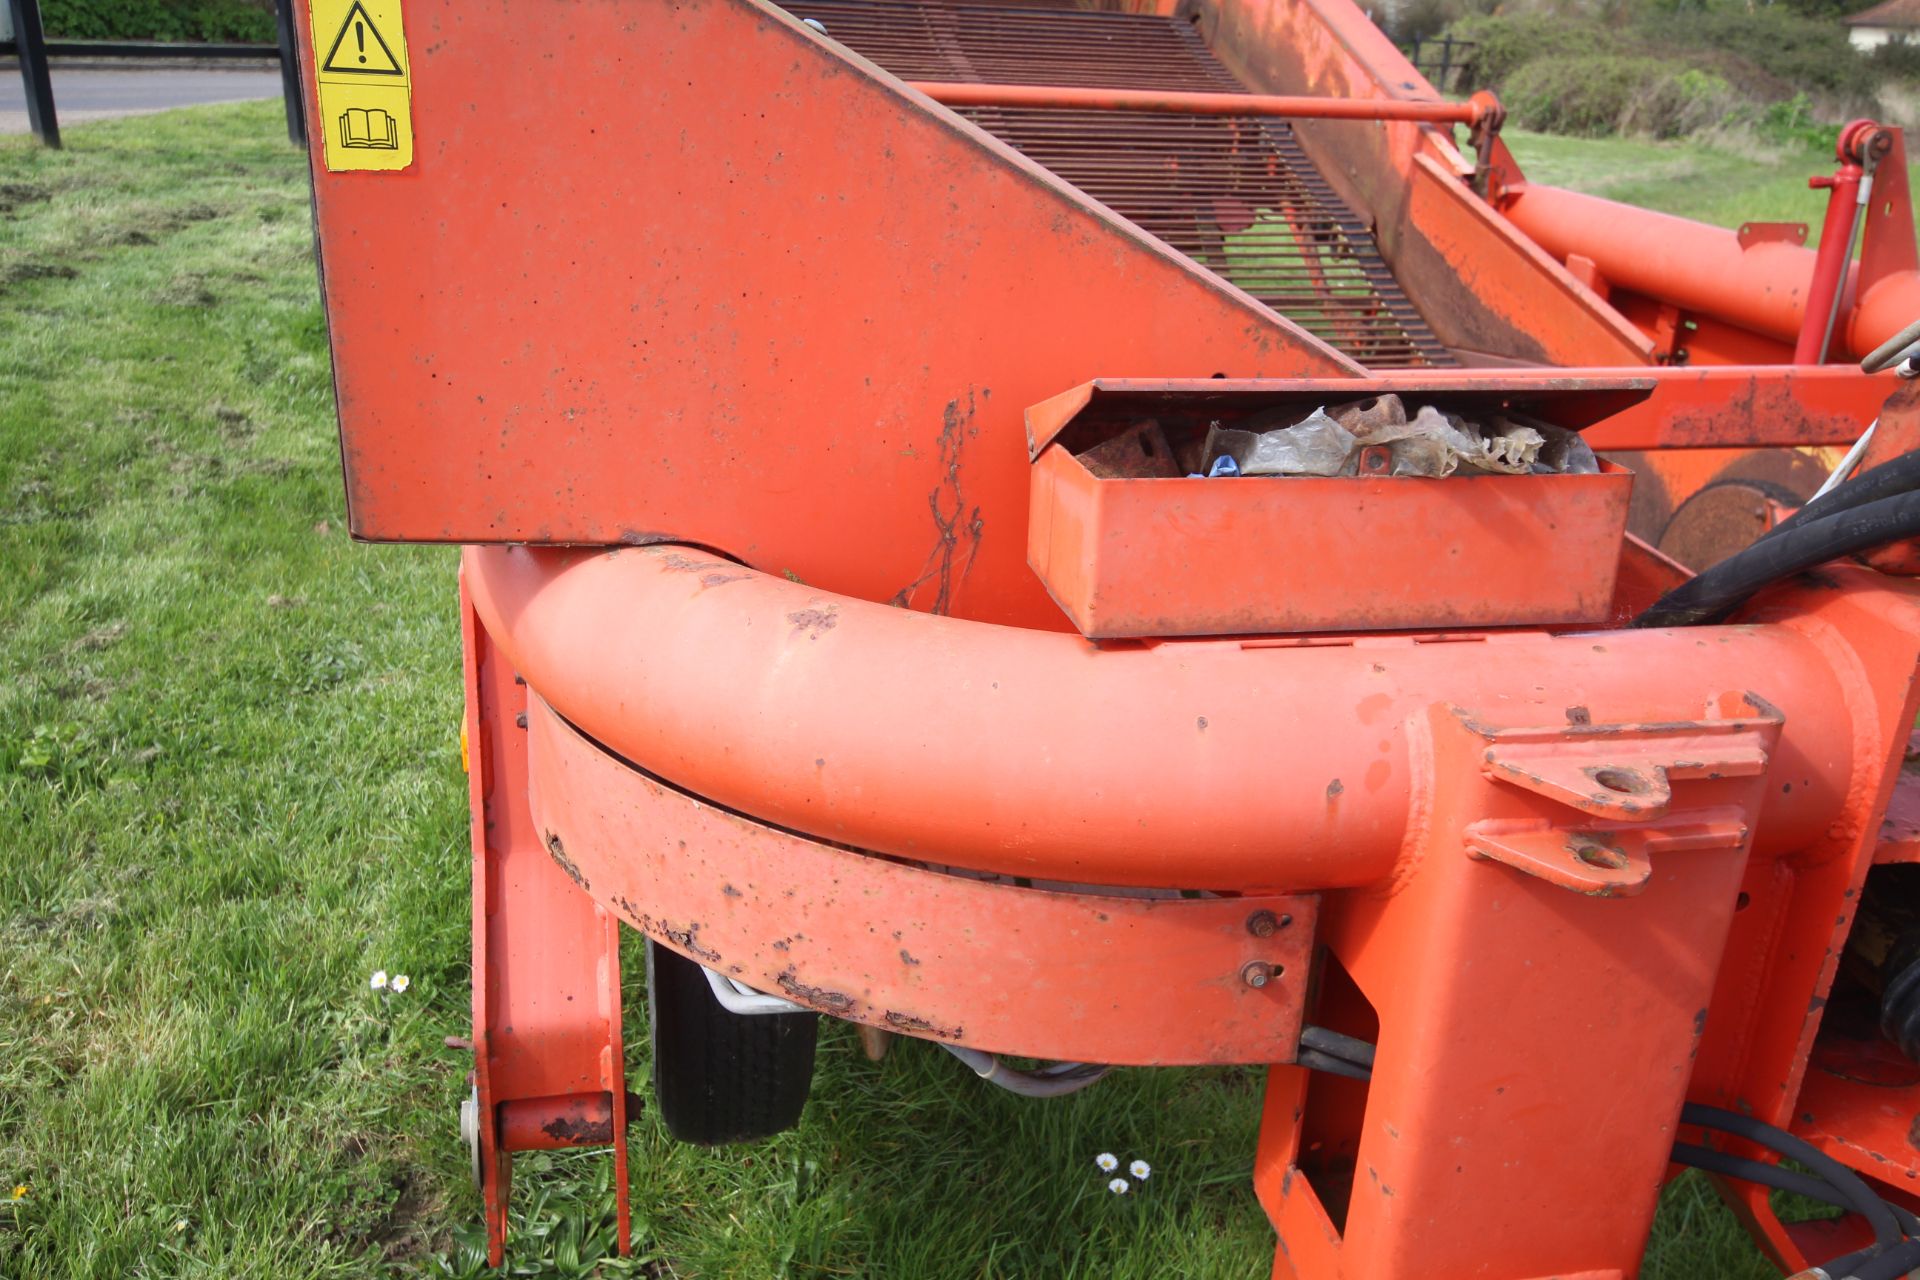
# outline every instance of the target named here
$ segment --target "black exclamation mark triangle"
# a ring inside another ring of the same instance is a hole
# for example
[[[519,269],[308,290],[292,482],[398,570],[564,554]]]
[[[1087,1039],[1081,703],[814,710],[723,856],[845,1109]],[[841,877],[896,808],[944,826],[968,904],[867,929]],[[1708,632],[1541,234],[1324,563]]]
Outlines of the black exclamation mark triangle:
[[[360,0],[354,0],[321,67],[322,72],[404,77],[405,73]]]

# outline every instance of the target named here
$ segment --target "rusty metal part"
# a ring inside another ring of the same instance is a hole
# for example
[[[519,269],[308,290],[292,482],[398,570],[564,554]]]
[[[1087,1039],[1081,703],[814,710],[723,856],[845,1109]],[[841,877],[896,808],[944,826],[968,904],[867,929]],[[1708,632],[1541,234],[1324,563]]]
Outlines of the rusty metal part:
[[[1731,479],[1715,481],[1688,498],[1669,520],[1657,543],[1661,552],[1699,572],[1746,548],[1778,523],[1783,512],[1798,508],[1803,496],[1765,482]]]
[[[586,891],[653,939],[719,972],[835,1017],[991,1052],[1049,1059],[1144,1065],[1290,1060],[1298,1037],[1316,903],[1299,894],[1246,897],[1120,896],[1104,892],[1033,888],[906,866],[823,843],[728,811],[667,785],[594,744],[547,708],[534,717],[532,770],[539,824],[565,839]],[[1250,908],[1290,915],[1301,924],[1266,940],[1250,936],[1243,925]],[[1273,978],[1255,998],[1245,988],[1242,972],[1256,963]]]
[[[502,1103],[498,1109],[499,1142],[506,1151],[545,1150],[611,1145],[616,1123],[614,1098],[611,1091],[551,1098],[517,1099]],[[640,1114],[643,1103],[639,1096],[629,1092],[623,1100],[621,1123],[631,1124]]]
[[[1291,127],[1304,156],[1374,233],[1382,258],[1444,344],[1470,363],[1522,362],[1593,366],[1647,363],[1651,354],[1644,334],[1520,233],[1472,189],[1477,167],[1463,159],[1448,130],[1422,123],[1301,119]],[[1244,87],[1262,92],[1417,100],[1441,96],[1359,9],[1345,0],[1208,0],[1191,8],[1196,34]],[[1508,153],[1496,140],[1486,179],[1489,190],[1497,185],[1492,162]]]
[[[1091,196],[1372,368],[1448,364],[1452,360],[1389,272],[1365,223],[1345,207],[1298,146],[1290,124],[1270,116],[1303,109],[1461,112],[1462,104],[1385,102],[1377,97],[1346,104],[1248,94],[1196,36],[1191,23],[1139,14],[1071,13],[1059,19],[987,5],[871,4],[840,0],[789,0],[788,11],[823,22],[832,36],[924,89],[937,80],[937,97]],[[1196,103],[1224,118],[1185,116]]]
[[[1390,120],[1477,125],[1493,113],[1487,102],[1412,101],[1377,98],[1333,99],[1312,96],[1097,88],[1079,86],[1011,85],[939,81],[909,81],[909,86],[946,106],[1153,112],[1180,115],[1267,117],[1311,119]]]

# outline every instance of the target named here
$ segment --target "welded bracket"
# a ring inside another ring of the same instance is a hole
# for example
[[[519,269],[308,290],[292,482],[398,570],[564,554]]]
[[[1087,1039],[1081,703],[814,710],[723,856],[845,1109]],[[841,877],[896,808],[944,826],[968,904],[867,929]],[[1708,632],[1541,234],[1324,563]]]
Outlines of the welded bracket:
[[[1482,771],[1485,777],[1554,802],[1580,816],[1571,823],[1557,816],[1490,817],[1470,824],[1463,830],[1468,856],[1500,862],[1565,889],[1592,896],[1623,897],[1639,893],[1651,878],[1653,853],[1743,847],[1750,833],[1747,809],[1739,803],[1706,803],[1674,809],[1674,783],[1753,779],[1764,775],[1783,717],[1752,694],[1719,698],[1719,717],[1655,724],[1594,724],[1583,709],[1575,708],[1564,726],[1510,729],[1482,726],[1456,709],[1461,725],[1483,738]]]

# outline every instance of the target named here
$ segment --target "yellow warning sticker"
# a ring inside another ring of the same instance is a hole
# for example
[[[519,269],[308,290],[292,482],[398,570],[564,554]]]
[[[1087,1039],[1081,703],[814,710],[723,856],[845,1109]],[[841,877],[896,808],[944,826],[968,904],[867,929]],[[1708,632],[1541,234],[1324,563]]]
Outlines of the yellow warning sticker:
[[[326,167],[331,171],[387,171],[404,169],[413,162],[414,150],[409,71],[400,0],[310,0],[313,52]]]

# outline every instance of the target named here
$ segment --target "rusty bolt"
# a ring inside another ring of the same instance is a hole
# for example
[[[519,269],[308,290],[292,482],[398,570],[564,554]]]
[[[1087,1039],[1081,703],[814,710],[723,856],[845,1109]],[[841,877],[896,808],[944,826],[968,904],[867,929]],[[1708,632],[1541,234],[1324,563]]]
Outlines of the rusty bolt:
[[[1268,984],[1272,975],[1272,969],[1270,965],[1260,962],[1252,962],[1244,967],[1241,975],[1246,985],[1258,989]]]
[[[1279,923],[1274,913],[1266,910],[1259,910],[1249,916],[1246,923],[1249,933],[1256,937],[1271,937],[1279,927]]]

